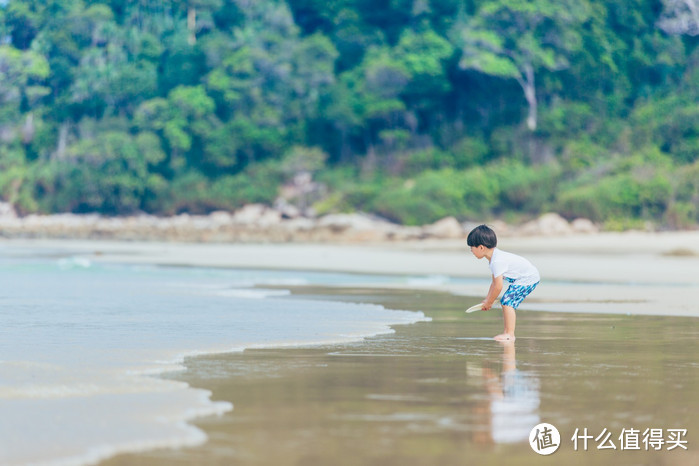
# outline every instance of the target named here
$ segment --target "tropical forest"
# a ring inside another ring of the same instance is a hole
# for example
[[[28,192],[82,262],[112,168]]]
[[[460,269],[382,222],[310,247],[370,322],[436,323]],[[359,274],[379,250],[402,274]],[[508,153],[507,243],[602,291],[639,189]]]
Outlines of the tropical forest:
[[[272,206],[282,201],[305,215],[362,212],[405,225],[421,225],[451,215],[463,222],[493,219],[516,222],[554,211],[567,219],[587,218],[611,230],[632,228],[648,222],[665,229],[695,228],[699,223],[699,0],[102,0],[0,0],[0,199],[21,213],[96,213],[109,216],[199,214],[234,210],[251,203]]]

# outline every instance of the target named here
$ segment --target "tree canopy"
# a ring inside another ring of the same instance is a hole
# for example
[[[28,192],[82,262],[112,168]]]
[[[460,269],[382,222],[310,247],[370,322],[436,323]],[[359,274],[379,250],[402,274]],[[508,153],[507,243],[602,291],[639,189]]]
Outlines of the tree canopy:
[[[301,168],[325,188],[312,207],[318,212],[364,210],[407,224],[426,223],[451,214],[464,221],[497,217],[516,220],[554,209],[569,218],[584,216],[616,229],[651,221],[667,227],[692,227],[699,222],[699,4],[694,0],[330,0],[188,0],[168,2],[149,0],[8,0],[0,2],[0,196],[22,212],[100,212],[105,214],[203,212],[235,209],[248,202],[274,203],[280,189]]]

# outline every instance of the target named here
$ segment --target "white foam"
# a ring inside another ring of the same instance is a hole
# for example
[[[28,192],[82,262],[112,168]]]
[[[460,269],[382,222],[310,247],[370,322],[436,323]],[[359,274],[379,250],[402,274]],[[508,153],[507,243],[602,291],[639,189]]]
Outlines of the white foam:
[[[434,286],[445,285],[451,282],[451,277],[444,275],[428,275],[430,276],[418,277],[412,277],[407,280],[408,284],[414,286]]]
[[[120,452],[202,444],[206,439],[205,434],[186,422],[197,416],[222,414],[233,409],[229,401],[212,402],[208,391],[190,387],[185,383],[159,378],[155,374],[183,369],[183,361],[186,356],[237,351],[249,348],[316,345],[352,341],[393,331],[391,325],[412,323],[428,319],[421,313],[388,310],[380,306],[320,301],[269,299],[286,295],[289,291],[240,287],[241,277],[228,271],[115,267],[89,264],[73,259],[66,263],[33,263],[31,267],[0,267],[0,280],[3,284],[3,304],[0,308],[0,375],[0,440],[0,465],[76,465],[93,463]],[[297,276],[266,276],[259,281],[267,283],[304,282]],[[255,285],[255,275],[244,280]]]
[[[92,262],[87,258],[79,256],[75,256],[73,257],[60,259],[58,262],[58,266],[62,269],[82,268],[86,269],[92,267]]]
[[[287,296],[291,294],[289,290],[276,290],[256,288],[233,288],[235,289],[219,290],[216,293],[220,296],[234,297],[250,299],[262,299],[272,297],[276,297]]]

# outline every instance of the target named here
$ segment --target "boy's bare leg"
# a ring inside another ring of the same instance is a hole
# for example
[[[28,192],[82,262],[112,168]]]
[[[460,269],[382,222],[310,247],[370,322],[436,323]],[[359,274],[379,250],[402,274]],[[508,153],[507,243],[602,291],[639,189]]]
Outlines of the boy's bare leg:
[[[501,334],[494,337],[495,341],[515,341],[515,335],[516,313],[513,307],[503,305],[504,333]]]

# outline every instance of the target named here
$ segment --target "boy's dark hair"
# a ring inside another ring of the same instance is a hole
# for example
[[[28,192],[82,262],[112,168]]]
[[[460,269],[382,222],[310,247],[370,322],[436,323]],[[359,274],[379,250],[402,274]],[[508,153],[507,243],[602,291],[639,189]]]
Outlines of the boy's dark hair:
[[[490,249],[497,247],[497,238],[495,233],[492,229],[485,225],[480,225],[472,230],[469,234],[467,238],[467,242],[468,246],[478,247],[478,246],[482,245]]]

